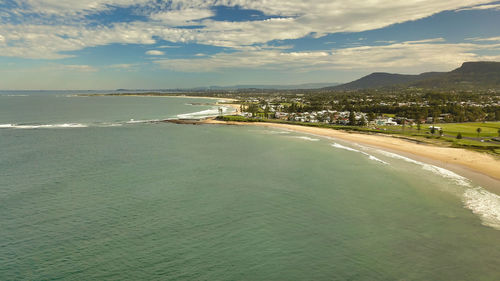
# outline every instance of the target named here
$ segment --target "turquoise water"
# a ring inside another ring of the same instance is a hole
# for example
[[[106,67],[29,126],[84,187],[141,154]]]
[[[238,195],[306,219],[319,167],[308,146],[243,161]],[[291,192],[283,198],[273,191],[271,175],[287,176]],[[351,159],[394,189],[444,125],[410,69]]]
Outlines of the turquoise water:
[[[468,180],[448,171],[373,149],[313,136],[256,127],[178,125],[163,123],[127,123],[130,119],[143,120],[169,118],[185,113],[208,110],[211,106],[191,106],[190,102],[208,102],[200,99],[164,98],[99,97],[93,98],[42,96],[14,97],[0,96],[0,124],[16,124],[0,130],[0,280],[383,280],[498,280],[500,255],[499,198]],[[39,125],[78,124],[83,126],[43,126]]]

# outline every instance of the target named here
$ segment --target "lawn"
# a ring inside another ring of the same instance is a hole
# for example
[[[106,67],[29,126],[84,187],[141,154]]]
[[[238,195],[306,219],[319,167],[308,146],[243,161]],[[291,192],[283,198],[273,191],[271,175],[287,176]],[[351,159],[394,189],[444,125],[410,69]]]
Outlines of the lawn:
[[[451,123],[433,124],[437,127],[441,127],[445,135],[452,135],[456,136],[459,132],[465,137],[477,137],[477,128],[481,128],[481,132],[479,136],[484,138],[495,137],[499,135],[498,131],[500,128],[500,122],[487,122],[485,123]],[[428,131],[430,126],[434,126],[432,125],[426,125],[422,125],[422,130]]]

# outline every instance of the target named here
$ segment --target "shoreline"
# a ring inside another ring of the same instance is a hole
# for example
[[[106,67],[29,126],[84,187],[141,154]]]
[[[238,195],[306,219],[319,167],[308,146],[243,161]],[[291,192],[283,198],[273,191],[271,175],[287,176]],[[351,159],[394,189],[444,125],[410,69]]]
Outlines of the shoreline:
[[[172,95],[150,94],[116,94],[110,93],[112,94],[90,94],[92,95],[84,94],[80,94],[74,95],[72,96],[81,97],[134,97],[157,97],[166,98],[164,97],[171,98],[185,98],[202,99],[221,100],[233,102],[238,100],[236,99],[230,98],[214,97],[198,96],[176,95]]]
[[[488,190],[500,196],[500,161],[487,154],[458,148],[442,147],[425,144],[421,144],[402,139],[381,135],[372,135],[348,132],[323,128],[308,127],[296,125],[288,124],[248,122],[234,122],[220,121],[212,119],[204,119],[200,124],[230,125],[249,126],[256,126],[290,130],[301,133],[311,134],[316,136],[336,138],[340,140],[356,143],[398,154],[422,162],[444,168],[473,180]]]

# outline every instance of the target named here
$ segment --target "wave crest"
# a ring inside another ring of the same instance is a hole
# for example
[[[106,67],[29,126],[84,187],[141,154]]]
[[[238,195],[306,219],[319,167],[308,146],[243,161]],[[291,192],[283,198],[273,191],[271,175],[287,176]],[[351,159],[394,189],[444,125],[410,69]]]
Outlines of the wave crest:
[[[46,124],[28,125],[4,124],[0,124],[0,128],[4,128],[23,129],[43,129],[64,128],[85,128],[89,126],[84,124],[78,123],[64,123],[62,124]]]
[[[494,228],[500,231],[500,197],[496,194],[487,191],[480,187],[476,188],[472,188],[468,189],[464,192],[463,199],[464,205],[472,211],[472,212],[480,217],[483,224]]]
[[[309,141],[313,141],[315,142],[320,140],[320,139],[308,137],[306,136],[294,136],[293,138],[301,139]]]
[[[332,146],[338,148],[354,152],[357,152],[362,154],[368,156],[369,159],[383,164],[385,165],[389,165],[390,164],[370,154],[353,148],[345,146],[342,145],[337,143],[333,143]]]

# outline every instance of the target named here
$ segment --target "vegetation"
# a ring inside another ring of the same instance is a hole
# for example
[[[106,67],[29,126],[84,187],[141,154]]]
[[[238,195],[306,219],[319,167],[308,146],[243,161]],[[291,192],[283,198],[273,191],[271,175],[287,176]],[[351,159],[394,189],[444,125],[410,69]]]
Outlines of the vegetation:
[[[435,125],[440,127],[445,135],[456,135],[459,133],[466,137],[476,138],[478,137],[490,138],[497,136],[497,133],[500,128],[500,122],[490,122],[480,123],[475,122],[471,123],[455,123],[443,124]],[[426,129],[434,125],[428,125],[424,127]],[[478,135],[477,129],[481,129],[479,137]]]

